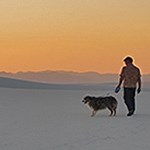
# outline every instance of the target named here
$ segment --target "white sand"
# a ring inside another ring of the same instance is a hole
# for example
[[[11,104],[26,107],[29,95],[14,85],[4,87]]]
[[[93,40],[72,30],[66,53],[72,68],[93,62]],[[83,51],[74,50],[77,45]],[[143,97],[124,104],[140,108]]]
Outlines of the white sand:
[[[138,106],[136,114],[132,117],[126,117],[126,110],[122,98],[122,92],[115,96],[117,97],[119,104],[116,117],[108,117],[109,112],[106,110],[101,111],[93,118],[90,117],[90,111],[80,102],[85,95],[105,95],[107,91],[95,91],[59,90],[32,90],[6,89],[0,88],[0,150],[149,150],[150,148],[150,91],[142,92],[137,98],[137,106]]]

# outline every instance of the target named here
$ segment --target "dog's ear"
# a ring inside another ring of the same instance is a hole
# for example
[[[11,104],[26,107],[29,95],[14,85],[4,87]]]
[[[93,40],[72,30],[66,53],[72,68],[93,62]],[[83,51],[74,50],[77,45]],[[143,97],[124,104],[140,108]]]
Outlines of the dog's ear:
[[[87,96],[83,99],[90,99],[92,97],[89,96]]]
[[[96,99],[98,99],[94,96],[90,98],[94,100]]]

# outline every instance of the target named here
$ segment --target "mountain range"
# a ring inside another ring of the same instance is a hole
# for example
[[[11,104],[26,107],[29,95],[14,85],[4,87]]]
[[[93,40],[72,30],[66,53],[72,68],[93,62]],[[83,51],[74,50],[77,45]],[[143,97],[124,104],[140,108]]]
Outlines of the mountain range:
[[[119,75],[117,74],[113,74],[109,73],[105,74],[101,74],[96,72],[82,72],[64,71],[56,71],[46,70],[48,71],[31,72],[33,71],[23,72],[12,73],[10,72],[0,72],[0,77],[5,77],[17,79],[26,80],[37,82],[48,83],[84,83],[103,83],[118,82]],[[143,75],[142,77],[144,81],[145,82],[150,81],[150,74],[146,74],[148,75]]]
[[[112,82],[116,82],[118,78],[118,75],[116,74],[100,74],[96,72],[85,72],[79,73],[81,72],[65,71],[46,71],[34,72],[28,71],[30,72],[19,72],[15,73],[5,72],[0,72],[0,76],[3,77],[13,78],[16,79],[20,79],[32,81],[46,83],[95,83]]]
[[[41,72],[22,72],[14,73],[0,72],[0,87],[3,88],[9,88],[28,89],[48,89],[67,90],[102,90],[113,91],[118,81],[118,75],[116,74],[100,74],[96,72],[88,72],[80,73],[76,72],[56,71],[43,71]],[[143,82],[142,86],[144,91],[149,91],[150,87],[150,75],[143,75]]]
[[[118,82],[119,75],[117,74],[101,74],[97,72],[82,72],[64,71],[56,71],[46,70],[48,71],[31,72],[33,71],[23,72],[12,73],[10,72],[0,72],[0,77],[4,77],[16,79],[26,80],[35,82],[46,83],[54,83],[63,84],[67,84],[74,83],[72,84],[78,83],[76,84],[83,83],[105,83]],[[143,81],[146,82],[150,81],[150,74],[148,74],[142,76]]]

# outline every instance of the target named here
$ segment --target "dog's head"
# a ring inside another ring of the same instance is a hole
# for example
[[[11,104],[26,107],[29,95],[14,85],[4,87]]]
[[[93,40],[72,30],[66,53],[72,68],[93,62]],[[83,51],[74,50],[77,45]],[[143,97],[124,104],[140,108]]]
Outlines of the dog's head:
[[[86,104],[91,101],[91,97],[89,96],[88,96],[84,97],[85,98],[81,101],[85,104]]]

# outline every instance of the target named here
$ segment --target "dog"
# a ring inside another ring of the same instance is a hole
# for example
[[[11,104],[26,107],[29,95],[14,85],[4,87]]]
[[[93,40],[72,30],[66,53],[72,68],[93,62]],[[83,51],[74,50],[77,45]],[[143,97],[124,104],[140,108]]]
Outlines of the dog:
[[[118,103],[115,97],[111,96],[101,97],[96,97],[86,96],[82,101],[83,103],[88,105],[92,110],[92,112],[91,117],[95,116],[97,112],[97,111],[108,108],[109,112],[110,110],[110,115],[108,116],[116,116],[116,111]]]

